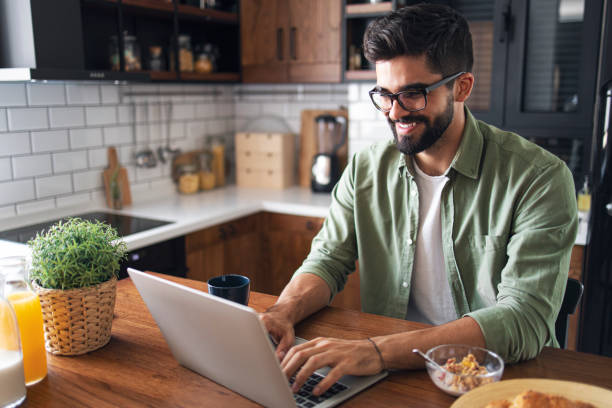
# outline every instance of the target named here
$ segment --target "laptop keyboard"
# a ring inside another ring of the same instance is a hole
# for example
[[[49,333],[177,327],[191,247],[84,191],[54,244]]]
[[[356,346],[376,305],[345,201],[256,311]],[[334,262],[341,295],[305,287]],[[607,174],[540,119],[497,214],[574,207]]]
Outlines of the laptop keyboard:
[[[314,396],[312,393],[313,388],[325,377],[317,373],[313,373],[297,393],[294,394],[294,399],[296,403],[296,407],[305,408],[310,408],[314,407],[331,397],[349,388],[349,387],[344,384],[337,382],[324,393],[319,396]],[[294,378],[292,377],[289,382],[293,385]]]

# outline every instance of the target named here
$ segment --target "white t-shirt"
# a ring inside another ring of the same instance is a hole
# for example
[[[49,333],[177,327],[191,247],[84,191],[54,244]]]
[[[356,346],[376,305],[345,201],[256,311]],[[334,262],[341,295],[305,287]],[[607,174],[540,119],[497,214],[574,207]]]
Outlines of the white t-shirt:
[[[415,179],[419,193],[419,222],[409,304],[406,316],[407,320],[416,321],[438,325],[457,319],[457,314],[455,308],[445,267],[444,257],[442,245],[442,236],[440,208],[441,193],[448,180],[447,176],[429,176],[422,171],[413,159],[415,171]]]

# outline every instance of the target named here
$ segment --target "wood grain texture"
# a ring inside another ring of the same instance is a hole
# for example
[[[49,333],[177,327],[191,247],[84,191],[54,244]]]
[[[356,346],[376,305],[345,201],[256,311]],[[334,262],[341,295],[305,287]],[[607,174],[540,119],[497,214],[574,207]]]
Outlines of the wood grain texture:
[[[98,350],[79,357],[63,357],[48,355],[49,374],[42,382],[28,388],[25,407],[191,407],[195,406],[228,407],[255,407],[259,405],[179,365],[172,356],[160,332],[131,281],[125,278],[118,283],[117,300],[111,340],[108,345]],[[545,348],[539,357],[528,362],[507,366],[503,379],[518,378],[545,378],[565,380],[574,380],[611,389],[612,358],[549,348]],[[433,385],[425,371],[395,371],[384,380],[347,401],[343,406],[352,407],[418,407],[429,408],[448,407],[455,399],[441,392]],[[419,329],[427,326],[422,324],[336,308],[328,307],[305,320],[295,328],[299,336],[309,339],[319,336],[329,336],[353,339]],[[276,297],[252,292],[249,306],[261,312],[274,303]],[[157,275],[199,290],[206,291],[206,283],[174,277]]]
[[[115,147],[108,147],[108,168],[103,173],[103,180],[105,188],[106,201],[109,208],[114,208],[111,187],[111,182],[113,177],[116,177],[121,197],[121,204],[124,206],[131,205],[132,201],[130,187],[127,172],[127,170],[119,164]]]

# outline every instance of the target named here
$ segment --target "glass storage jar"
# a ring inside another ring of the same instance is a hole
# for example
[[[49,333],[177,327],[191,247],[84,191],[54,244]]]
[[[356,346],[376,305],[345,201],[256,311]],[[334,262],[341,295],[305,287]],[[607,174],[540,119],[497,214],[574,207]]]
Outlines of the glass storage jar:
[[[124,51],[125,71],[138,71],[142,69],[140,48],[137,41],[136,37],[132,35],[129,35],[126,30],[123,34]],[[117,36],[111,36],[109,48],[111,70],[120,71],[119,46]]]
[[[181,72],[193,72],[194,68],[194,60],[192,48],[191,43],[191,37],[188,35],[181,35],[178,37],[179,55],[179,68]]]

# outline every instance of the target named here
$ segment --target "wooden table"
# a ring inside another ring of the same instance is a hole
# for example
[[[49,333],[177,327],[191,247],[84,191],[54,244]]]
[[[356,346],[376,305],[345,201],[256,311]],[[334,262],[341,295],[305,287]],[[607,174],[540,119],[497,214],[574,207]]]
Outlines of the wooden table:
[[[131,281],[126,279],[119,282],[111,342],[103,348],[82,356],[72,357],[48,356],[49,375],[40,383],[28,388],[26,407],[75,407],[79,406],[102,407],[137,407],[142,406],[165,407],[251,407],[259,405],[179,365],[173,358],[159,330]],[[539,358],[507,367],[502,379],[534,377],[577,381],[612,389],[612,358],[549,348],[545,348]],[[345,402],[344,407],[448,407],[456,399],[443,393],[434,386],[424,370],[392,372],[386,379]],[[336,308],[328,307],[296,326],[297,335],[308,339],[318,336],[326,336],[355,339],[422,328],[422,324]],[[275,297],[259,293],[251,293],[250,306],[260,312],[275,302]],[[198,289],[206,290],[206,283],[159,275]]]

